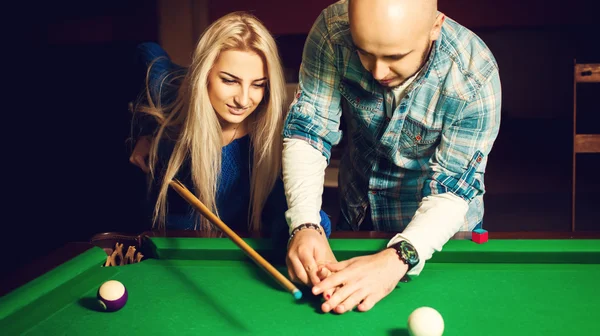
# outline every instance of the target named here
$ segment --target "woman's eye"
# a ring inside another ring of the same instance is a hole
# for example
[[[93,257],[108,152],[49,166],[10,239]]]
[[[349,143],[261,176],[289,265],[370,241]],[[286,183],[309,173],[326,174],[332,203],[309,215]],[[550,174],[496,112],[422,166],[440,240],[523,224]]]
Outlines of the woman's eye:
[[[227,84],[231,84],[235,83],[235,80],[231,80],[223,78],[222,77],[222,81]]]

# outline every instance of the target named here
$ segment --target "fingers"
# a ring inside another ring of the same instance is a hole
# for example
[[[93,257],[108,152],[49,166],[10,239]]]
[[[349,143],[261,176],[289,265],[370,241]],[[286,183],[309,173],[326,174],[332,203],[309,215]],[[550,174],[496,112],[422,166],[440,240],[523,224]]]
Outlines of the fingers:
[[[301,249],[298,254],[298,258],[303,268],[307,280],[302,282],[306,284],[310,284],[317,285],[320,281],[319,275],[317,274],[319,271],[319,267],[316,262],[314,255],[310,249]]]
[[[336,307],[334,309],[335,313],[341,314],[347,311],[351,311],[359,304],[363,301],[368,294],[367,290],[363,288],[359,288]]]
[[[314,260],[315,259],[310,259],[312,260],[307,260],[306,263],[302,262],[304,263],[306,272],[307,272],[310,283],[314,285],[319,284],[321,279],[317,273],[318,273],[318,266]]]
[[[149,168],[146,162],[146,158],[147,158],[150,152],[151,144],[151,138],[148,136],[141,136],[138,140],[129,159],[131,163],[141,168],[145,173],[149,173]]]
[[[320,270],[317,273],[318,276],[321,282],[332,274],[333,274],[328,268],[324,266],[320,266]],[[335,290],[335,288],[331,288],[333,289],[328,289],[324,291],[323,292],[323,296],[327,301],[332,296]]]
[[[309,280],[306,271],[305,271],[303,266],[299,259],[296,257],[290,257],[290,261],[288,265],[288,272],[290,273],[290,277],[293,281],[297,283],[301,283],[307,285]]]
[[[383,297],[384,296],[381,296],[380,292],[376,292],[376,293],[368,295],[364,299],[357,307],[358,311],[364,312],[369,310],[374,307],[375,304],[380,301]]]
[[[288,270],[288,274],[291,281],[295,283],[298,283],[298,280],[293,269],[293,267],[291,263],[288,258],[287,262]]]
[[[316,284],[320,283],[321,279],[319,274],[320,268],[317,260],[323,259],[318,256],[327,253],[327,246],[324,247],[322,237],[318,231],[312,230],[301,230],[296,234],[288,248],[288,257],[289,261],[288,266],[296,279],[305,285]],[[324,258],[327,262],[331,262],[332,258]]]
[[[320,280],[322,280],[326,278],[333,273],[326,267],[325,266],[321,266],[319,271],[317,273],[318,277],[319,275]]]
[[[328,264],[325,266],[332,272],[338,272],[344,269],[350,265],[353,261],[353,259],[349,259],[340,262]]]
[[[137,165],[137,163],[135,159],[136,156],[133,153],[129,158],[130,163],[131,163],[135,165]]]
[[[331,296],[335,290],[335,288],[341,286],[345,282],[347,278],[350,274],[345,272],[339,273],[344,270],[353,263],[353,259],[349,259],[341,262],[330,264],[324,265],[321,270],[321,274],[327,274],[327,277],[321,277],[321,281],[318,286],[313,287],[313,293],[316,295],[323,294],[327,300],[327,295]],[[323,269],[327,269],[329,271],[324,271]]]
[[[333,309],[336,308],[350,296],[360,288],[354,283],[348,286],[344,286],[336,290],[335,294],[321,306],[323,312],[327,313]],[[343,311],[343,306],[342,309]]]
[[[337,288],[331,288],[323,291],[323,297],[327,300],[329,300],[334,294]]]
[[[146,173],[148,173],[149,172],[149,168],[144,159],[141,159],[139,163],[140,168]]]
[[[148,173],[149,172],[149,168],[145,161],[145,159],[143,156],[137,155],[132,155],[130,158],[130,162],[135,165],[142,169],[145,173]]]
[[[333,293],[330,291],[333,290],[337,287],[341,287],[347,280],[347,275],[345,271],[341,273],[334,273],[322,281],[317,285],[313,287],[312,291],[314,295],[318,295],[323,293],[327,290],[329,294]]]

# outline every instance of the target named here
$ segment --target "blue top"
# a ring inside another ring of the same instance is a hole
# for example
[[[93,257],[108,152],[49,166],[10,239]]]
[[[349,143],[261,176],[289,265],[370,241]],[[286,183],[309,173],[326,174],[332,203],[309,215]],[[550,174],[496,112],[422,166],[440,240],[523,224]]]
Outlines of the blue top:
[[[222,165],[217,187],[216,203],[220,219],[233,230],[237,232],[248,230],[248,212],[250,201],[250,189],[252,146],[249,134],[233,141],[222,148]],[[137,61],[143,65],[144,69],[151,65],[149,83],[151,92],[155,98],[158,94],[158,89],[162,89],[161,99],[166,100],[171,99],[175,96],[177,85],[159,87],[165,76],[175,73],[185,74],[186,68],[173,63],[167,53],[157,43],[143,43],[138,46],[136,55]],[[288,228],[285,218],[285,213],[287,206],[282,180],[278,178],[274,187],[266,203],[262,216],[264,229],[271,234],[285,234]],[[174,191],[170,189],[167,197],[168,205],[168,211],[166,227],[169,229],[190,230],[194,228],[194,216],[198,215],[192,207]],[[167,162],[174,147],[175,143],[169,140],[162,140],[159,146],[159,159],[157,171],[161,172],[163,164]],[[156,122],[148,118],[136,120],[140,135],[150,134],[156,130]],[[176,178],[192,191],[193,184],[189,174],[189,168],[185,162]],[[321,224],[328,237],[331,231],[331,224],[329,218],[325,212],[321,211]]]

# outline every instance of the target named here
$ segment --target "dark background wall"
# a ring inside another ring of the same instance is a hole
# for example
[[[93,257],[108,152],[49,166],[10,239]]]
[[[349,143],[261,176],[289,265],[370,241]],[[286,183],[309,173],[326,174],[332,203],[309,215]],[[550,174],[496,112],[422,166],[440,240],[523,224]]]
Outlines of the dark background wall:
[[[5,175],[9,201],[5,203],[4,236],[19,253],[14,254],[5,270],[9,270],[69,241],[86,240],[94,233],[110,231],[138,232],[149,229],[148,213],[144,207],[144,177],[128,160],[129,116],[126,105],[137,93],[140,83],[132,68],[133,49],[141,41],[158,41],[180,64],[186,64],[195,42],[206,25],[223,14],[235,10],[252,10],[277,37],[289,81],[294,82],[304,40],[315,18],[331,1],[185,0],[110,0],[99,2],[56,1],[48,5],[34,37],[28,36],[26,52],[29,56],[20,76],[20,97],[15,121],[5,132],[11,135],[5,145],[15,162]],[[597,1],[583,0],[555,3],[539,0],[517,0],[497,1],[440,1],[440,10],[480,35],[489,46],[500,64],[504,95],[500,136],[492,153],[486,178],[486,227],[498,231],[567,231],[571,229],[571,202],[573,71],[573,61],[599,63]],[[578,161],[580,214],[577,230],[600,230],[598,206],[600,198],[596,193],[600,185],[592,176],[600,162],[599,155],[582,155]],[[578,107],[583,120],[581,131],[600,133],[597,84],[580,88]],[[335,217],[336,204],[326,202],[326,206]],[[326,193],[335,195],[335,188]],[[16,59],[22,52],[12,54]]]

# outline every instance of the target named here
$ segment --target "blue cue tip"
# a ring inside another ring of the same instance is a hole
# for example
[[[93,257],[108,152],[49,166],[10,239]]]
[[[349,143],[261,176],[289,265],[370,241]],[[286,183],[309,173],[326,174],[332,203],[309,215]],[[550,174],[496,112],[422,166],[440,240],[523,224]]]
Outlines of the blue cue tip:
[[[302,292],[300,290],[296,289],[293,291],[293,295],[296,300],[298,300],[302,298]]]

